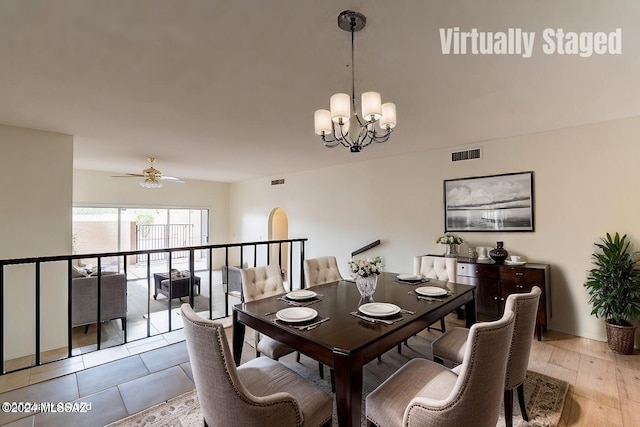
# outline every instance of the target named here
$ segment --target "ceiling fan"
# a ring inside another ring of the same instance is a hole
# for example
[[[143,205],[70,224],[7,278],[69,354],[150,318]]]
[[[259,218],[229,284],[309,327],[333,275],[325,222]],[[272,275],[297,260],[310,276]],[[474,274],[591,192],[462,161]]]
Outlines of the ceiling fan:
[[[139,183],[142,187],[149,188],[159,188],[164,184],[160,181],[165,181],[177,183],[185,183],[185,181],[175,177],[162,175],[161,171],[153,167],[156,160],[157,159],[153,157],[149,157],[148,160],[150,163],[150,167],[143,170],[141,174],[136,174],[128,173],[124,175],[117,175],[111,177],[136,177],[145,178]]]

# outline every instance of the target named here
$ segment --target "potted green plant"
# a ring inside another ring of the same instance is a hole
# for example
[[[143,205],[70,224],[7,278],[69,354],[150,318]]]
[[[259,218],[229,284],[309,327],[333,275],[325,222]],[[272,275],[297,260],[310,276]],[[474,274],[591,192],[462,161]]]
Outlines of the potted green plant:
[[[640,271],[637,266],[639,253],[630,251],[631,244],[625,233],[621,238],[617,232],[613,238],[608,232],[605,238],[601,238],[601,243],[595,243],[596,249],[592,255],[594,268],[590,270],[585,286],[589,294],[592,307],[591,313],[597,317],[605,319],[608,344],[612,351],[622,354],[629,354],[633,353],[635,328],[629,321],[640,316]]]

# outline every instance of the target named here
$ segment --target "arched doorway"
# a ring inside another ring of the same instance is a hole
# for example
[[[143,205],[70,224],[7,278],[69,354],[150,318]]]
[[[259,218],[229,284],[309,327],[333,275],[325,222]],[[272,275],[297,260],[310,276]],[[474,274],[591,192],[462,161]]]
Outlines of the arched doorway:
[[[285,211],[279,207],[272,210],[269,216],[268,233],[269,233],[268,240],[283,240],[288,239],[288,218]],[[286,243],[281,245],[281,250],[280,254],[278,253],[279,245],[271,245],[270,252],[270,259],[272,264],[280,262],[280,266],[283,273],[283,279],[286,280],[288,276],[287,274],[288,268],[288,243]],[[281,255],[281,262],[279,259]]]

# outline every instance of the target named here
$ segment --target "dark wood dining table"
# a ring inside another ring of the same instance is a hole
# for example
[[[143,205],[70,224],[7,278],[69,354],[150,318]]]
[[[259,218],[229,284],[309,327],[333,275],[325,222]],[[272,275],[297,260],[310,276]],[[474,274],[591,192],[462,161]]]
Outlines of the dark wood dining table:
[[[363,302],[354,282],[344,280],[317,286],[311,288],[322,298],[308,307],[315,309],[320,317],[330,317],[328,321],[311,330],[302,330],[274,320],[276,311],[292,306],[277,296],[235,305],[233,309],[233,352],[236,365],[240,363],[245,331],[245,325],[288,345],[308,356],[334,369],[335,379],[335,394],[339,426],[357,426],[361,425],[363,369],[364,365],[416,334],[452,311],[464,305],[466,321],[468,328],[476,321],[475,286],[433,280],[417,285],[399,281],[395,273],[382,273],[378,279],[377,288],[372,298],[376,302],[390,303],[415,314],[400,313],[403,319],[390,325],[370,322],[351,315]],[[420,286],[435,286],[447,289],[450,294],[435,301],[419,299],[413,291]]]

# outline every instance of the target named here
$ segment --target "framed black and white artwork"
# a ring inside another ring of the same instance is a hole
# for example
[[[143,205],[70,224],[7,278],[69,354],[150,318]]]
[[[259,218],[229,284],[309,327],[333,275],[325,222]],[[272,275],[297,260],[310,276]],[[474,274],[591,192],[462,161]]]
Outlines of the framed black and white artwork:
[[[522,172],[497,175],[444,180],[445,231],[449,232],[458,231],[534,231],[534,200],[533,171]]]

